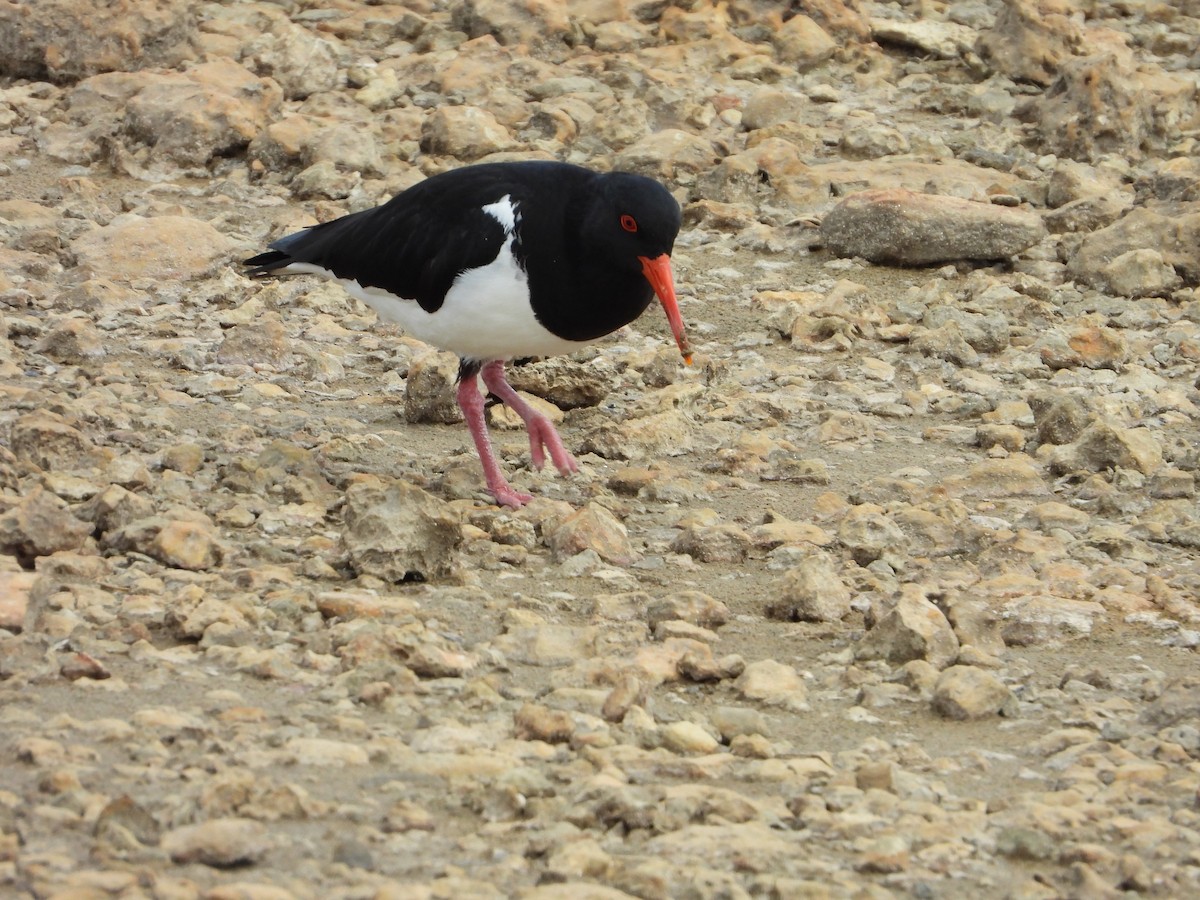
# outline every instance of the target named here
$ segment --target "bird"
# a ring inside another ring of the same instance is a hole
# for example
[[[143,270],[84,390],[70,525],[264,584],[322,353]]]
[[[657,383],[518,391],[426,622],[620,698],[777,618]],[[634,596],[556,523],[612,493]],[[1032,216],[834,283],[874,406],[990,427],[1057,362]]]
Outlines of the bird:
[[[504,368],[510,360],[573,353],[636,320],[658,298],[684,362],[691,365],[693,355],[677,301],[671,256],[681,225],[681,207],[664,184],[641,174],[599,171],[561,161],[527,160],[473,164],[447,170],[422,180],[382,204],[283,236],[243,263],[252,278],[289,274],[311,274],[330,280],[417,339],[459,356],[456,396],[480,460],[488,492],[499,505],[520,509],[533,497],[510,486],[492,449],[479,382],[523,420],[529,437],[532,466],[541,471],[547,455],[564,477],[580,468],[549,419],[525,401],[509,383]]]

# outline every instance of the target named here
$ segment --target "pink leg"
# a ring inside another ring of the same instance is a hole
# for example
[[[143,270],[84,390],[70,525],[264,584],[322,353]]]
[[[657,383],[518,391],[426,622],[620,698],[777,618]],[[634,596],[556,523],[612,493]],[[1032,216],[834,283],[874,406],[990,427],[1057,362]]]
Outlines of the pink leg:
[[[487,428],[484,409],[484,399],[478,388],[474,372],[460,380],[457,390],[457,401],[463,412],[482,464],[488,489],[499,504],[519,509],[532,499],[532,495],[516,491],[509,485],[502,472],[493,450]]]
[[[549,419],[531,407],[511,386],[505,378],[503,360],[495,360],[484,365],[480,373],[488,390],[520,416],[526,425],[530,441],[532,463],[536,469],[541,470],[545,461],[544,446],[558,470],[563,476],[579,471],[578,463],[566,450],[559,435]]]

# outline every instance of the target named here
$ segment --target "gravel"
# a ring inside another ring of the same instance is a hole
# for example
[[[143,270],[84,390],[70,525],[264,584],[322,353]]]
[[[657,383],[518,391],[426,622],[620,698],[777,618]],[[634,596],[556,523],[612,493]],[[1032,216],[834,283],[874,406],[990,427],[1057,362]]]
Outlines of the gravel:
[[[964,4],[805,3],[577,0],[306,4],[127,2],[101,23],[83,0],[0,8],[0,895],[35,898],[416,900],[420,898],[1071,897],[1200,896],[1200,578],[1195,480],[1200,463],[1200,190],[1195,5],[981,0]],[[675,276],[697,363],[684,368],[654,312],[576,357],[514,365],[512,383],[557,422],[581,469],[568,479],[531,467],[526,437],[501,407],[488,409],[506,471],[536,499],[517,512],[492,506],[452,402],[455,361],[381,323],[332,284],[244,279],[235,262],[281,234],[378,203],[430,174],[480,159],[555,158],[660,177],[685,207]]]

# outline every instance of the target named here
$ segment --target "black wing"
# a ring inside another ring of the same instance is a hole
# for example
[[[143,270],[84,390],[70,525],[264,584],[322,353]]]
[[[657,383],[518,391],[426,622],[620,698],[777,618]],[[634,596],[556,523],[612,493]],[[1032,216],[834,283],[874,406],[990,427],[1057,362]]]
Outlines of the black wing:
[[[461,272],[488,264],[496,257],[505,239],[504,226],[482,208],[509,195],[520,206],[525,184],[538,167],[557,167],[557,163],[514,163],[471,166],[436,175],[408,189],[381,206],[339,218],[284,237],[270,244],[270,250],[244,261],[254,278],[273,274],[293,263],[310,263],[366,287],[376,287],[402,298],[414,300],[429,313],[441,307],[445,294]]]

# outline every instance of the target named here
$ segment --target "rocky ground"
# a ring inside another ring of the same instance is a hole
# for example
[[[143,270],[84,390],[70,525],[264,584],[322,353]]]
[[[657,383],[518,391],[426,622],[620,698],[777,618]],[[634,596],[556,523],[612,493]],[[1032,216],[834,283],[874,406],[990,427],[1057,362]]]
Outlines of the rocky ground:
[[[1200,895],[1200,518],[1196,505],[1200,328],[1199,4],[1192,0],[974,0],[967,2],[604,0],[217,3],[45,0],[0,6],[0,895],[15,897],[264,900],[287,898],[1187,897]],[[516,367],[513,381],[555,415],[583,470],[570,480],[530,470],[526,440],[500,407],[491,410],[506,468],[536,499],[520,512],[493,507],[450,393],[455,361],[382,325],[335,287],[300,279],[251,284],[235,262],[284,232],[372,205],[431,173],[476,160],[553,157],[659,176],[685,206],[675,273],[698,364],[684,368],[657,309],[593,351]]]

